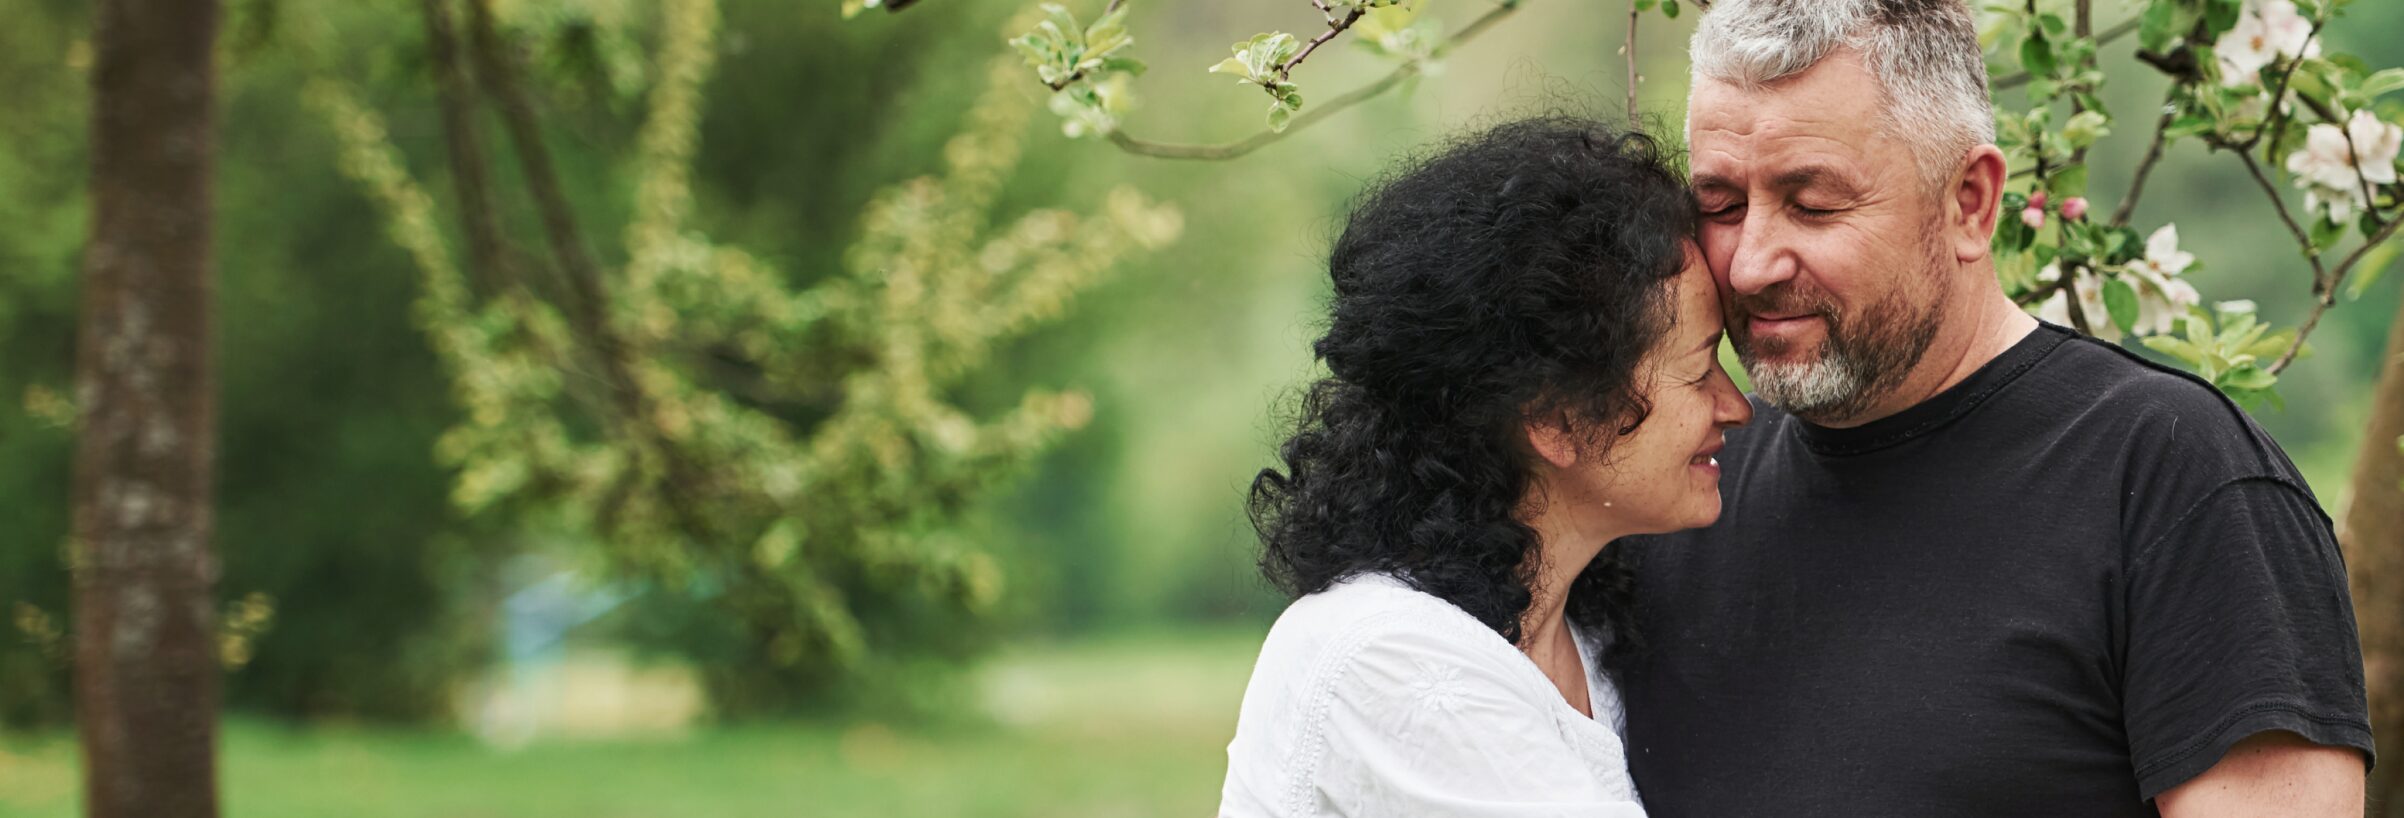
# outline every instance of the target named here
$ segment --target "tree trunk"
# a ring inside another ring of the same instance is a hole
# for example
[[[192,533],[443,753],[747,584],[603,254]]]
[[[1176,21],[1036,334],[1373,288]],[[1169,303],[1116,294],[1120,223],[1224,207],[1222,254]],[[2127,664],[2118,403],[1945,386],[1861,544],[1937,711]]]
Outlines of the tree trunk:
[[[213,43],[219,17],[216,0],[98,0],[95,11],[90,194],[94,209],[82,273],[76,387],[80,418],[72,486],[76,630],[75,693],[86,780],[86,814],[95,818],[213,818],[217,813],[215,756],[218,673],[211,610],[216,566],[212,555],[215,406],[211,327],[211,179],[215,82]]]
[[[2374,735],[2379,744],[2379,762],[2371,780],[2370,801],[2373,814],[2404,817],[2404,453],[2397,448],[2404,433],[2404,298],[2399,299],[2374,393],[2370,417],[2351,481],[2351,500],[2338,531],[2345,555],[2364,653]]]

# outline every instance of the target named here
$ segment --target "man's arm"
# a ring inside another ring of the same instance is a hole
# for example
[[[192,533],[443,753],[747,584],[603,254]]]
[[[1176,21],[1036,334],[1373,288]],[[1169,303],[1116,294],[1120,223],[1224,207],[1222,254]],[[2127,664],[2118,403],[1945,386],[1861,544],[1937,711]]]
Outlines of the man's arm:
[[[2233,745],[2218,762],[2194,778],[2161,794],[2155,802],[2164,818],[2220,818],[2224,816],[2322,816],[2356,818],[2364,814],[2365,762],[2359,749],[2319,745],[2288,731],[2269,731],[2253,735]]]

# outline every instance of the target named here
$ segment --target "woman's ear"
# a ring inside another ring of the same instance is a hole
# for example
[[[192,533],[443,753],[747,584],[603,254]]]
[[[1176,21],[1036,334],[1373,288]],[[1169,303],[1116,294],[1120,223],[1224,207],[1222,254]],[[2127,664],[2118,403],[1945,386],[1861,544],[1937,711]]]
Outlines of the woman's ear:
[[[1580,448],[1565,416],[1557,414],[1549,418],[1532,418],[1525,422],[1524,426],[1530,447],[1539,457],[1556,468],[1569,468],[1577,464],[1580,454]]]

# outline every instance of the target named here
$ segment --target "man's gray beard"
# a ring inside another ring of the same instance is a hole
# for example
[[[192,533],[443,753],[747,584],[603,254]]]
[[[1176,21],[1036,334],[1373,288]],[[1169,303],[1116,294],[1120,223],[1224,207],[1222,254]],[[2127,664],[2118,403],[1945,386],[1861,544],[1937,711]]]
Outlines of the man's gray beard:
[[[1868,392],[1863,387],[1865,376],[1857,362],[1840,354],[1827,354],[1815,361],[1766,363],[1745,359],[1744,364],[1757,394],[1768,402],[1796,416],[1815,421],[1840,415],[1860,396]]]
[[[1833,425],[1857,418],[1895,390],[1915,367],[1933,339],[1946,302],[1941,290],[1937,300],[1916,316],[1900,292],[1865,312],[1857,322],[1826,315],[1827,331],[1818,348],[1817,358],[1804,361],[1761,361],[1747,343],[1736,347],[1757,395],[1793,416],[1821,425]]]

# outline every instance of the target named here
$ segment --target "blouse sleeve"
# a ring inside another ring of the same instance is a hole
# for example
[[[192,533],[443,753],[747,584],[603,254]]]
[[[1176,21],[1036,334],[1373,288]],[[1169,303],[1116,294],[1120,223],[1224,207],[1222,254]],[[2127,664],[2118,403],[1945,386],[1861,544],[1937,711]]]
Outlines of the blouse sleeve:
[[[1624,781],[1624,757],[1618,770],[1592,769],[1592,752],[1579,753],[1556,719],[1559,693],[1528,668],[1510,666],[1518,657],[1464,648],[1463,641],[1438,627],[1384,628],[1366,636],[1348,661],[1336,663],[1326,685],[1322,727],[1327,744],[1314,778],[1322,812],[1335,815],[1596,816],[1643,818],[1643,807],[1613,781]]]

